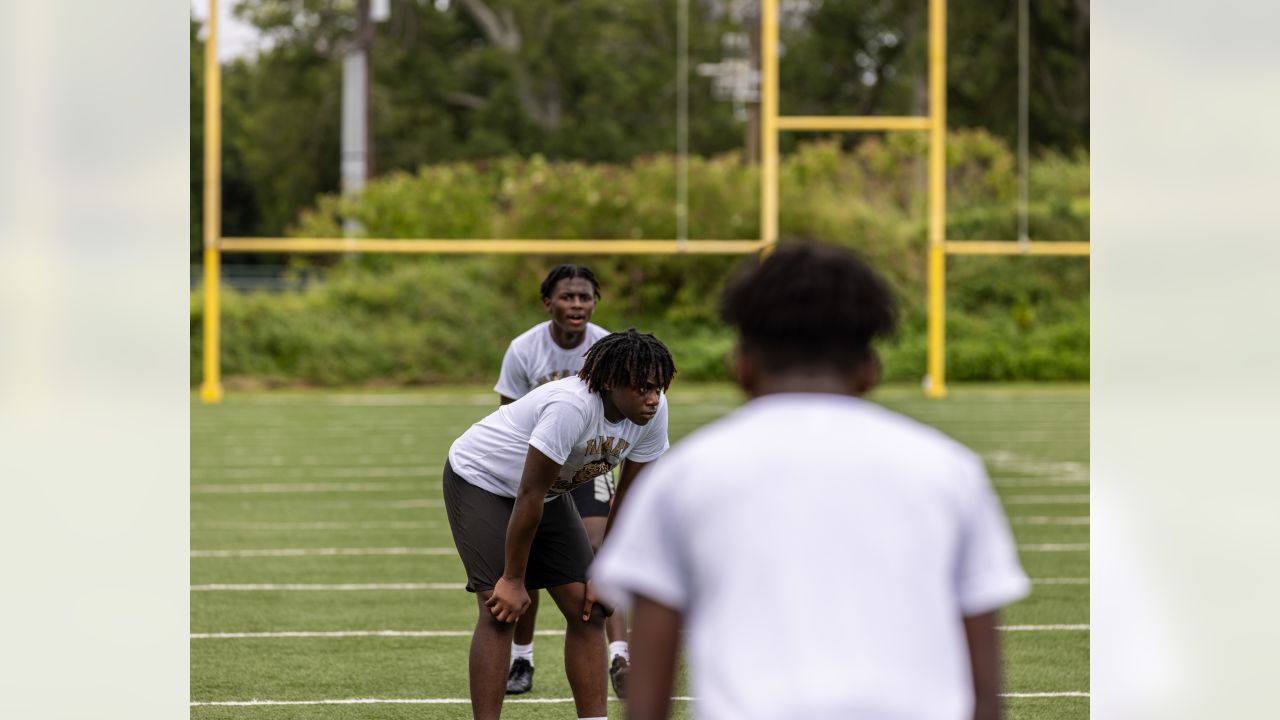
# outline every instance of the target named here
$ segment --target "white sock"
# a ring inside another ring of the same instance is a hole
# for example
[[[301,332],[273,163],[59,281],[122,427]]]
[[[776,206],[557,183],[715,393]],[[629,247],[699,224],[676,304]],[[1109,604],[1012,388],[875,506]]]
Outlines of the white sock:
[[[628,641],[616,641],[609,643],[609,660],[611,663],[616,656],[621,656],[629,662],[630,662],[628,645]]]
[[[513,642],[512,647],[512,661],[517,658],[523,658],[528,661],[532,666],[533,662],[533,643],[525,645],[517,644]]]
[[[577,720],[608,720],[608,718],[603,716],[599,716],[601,717],[580,718]]]

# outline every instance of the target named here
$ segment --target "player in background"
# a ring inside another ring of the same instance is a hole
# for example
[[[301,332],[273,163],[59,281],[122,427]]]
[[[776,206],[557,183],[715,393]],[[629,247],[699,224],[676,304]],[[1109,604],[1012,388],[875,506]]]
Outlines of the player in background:
[[[499,405],[509,404],[537,387],[550,381],[574,375],[581,369],[586,351],[609,331],[589,321],[600,298],[599,284],[593,272],[585,266],[561,265],[552,269],[541,284],[540,291],[543,304],[550,318],[523,333],[511,342],[504,356],[499,379],[494,389],[499,395]],[[531,606],[516,624],[506,690],[507,694],[519,694],[531,691],[534,671],[533,643],[540,592],[530,592]],[[614,491],[612,474],[605,473],[575,489],[571,494],[585,527],[593,552],[598,550],[604,537],[606,521]],[[618,697],[625,698],[625,680],[629,665],[625,613],[616,613],[606,620],[606,631],[609,642],[609,665],[611,682]]]
[[[696,716],[702,720],[752,720],[757,718],[966,720],[999,718],[1000,664],[996,611],[1029,591],[1003,511],[979,457],[942,433],[860,398],[880,379],[872,341],[892,334],[897,315],[888,286],[868,267],[844,250],[806,245],[783,246],[733,281],[722,298],[721,317],[739,333],[733,373],[749,402],[691,435],[648,470],[619,513],[591,573],[601,597],[632,606],[632,660],[627,703],[628,720],[668,717],[681,629],[687,649]]]
[[[594,558],[583,523],[566,494],[624,462],[616,505],[622,508],[628,487],[638,472],[668,449],[666,394],[676,370],[668,349],[652,335],[630,331],[606,336],[590,347],[579,375],[546,383],[474,424],[451,446],[443,474],[443,496],[451,530],[467,575],[467,589],[477,595],[478,617],[470,647],[469,674],[473,717],[479,720],[498,718],[503,704],[514,625],[530,604],[529,589],[546,589],[566,619],[565,667],[579,718],[602,719],[606,716],[607,693],[604,632],[605,607],[597,603],[586,573]]]

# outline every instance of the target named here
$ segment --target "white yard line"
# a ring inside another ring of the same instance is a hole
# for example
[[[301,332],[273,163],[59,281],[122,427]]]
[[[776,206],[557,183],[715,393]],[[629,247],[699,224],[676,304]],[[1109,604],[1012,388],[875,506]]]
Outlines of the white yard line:
[[[1009,632],[1034,632],[1057,631],[1088,631],[1091,627],[1087,624],[1060,624],[1056,625],[1016,625],[1000,626],[998,630]]]
[[[192,530],[210,530],[214,529],[231,530],[331,530],[372,529],[428,529],[441,527],[441,522],[425,521],[376,521],[354,522],[274,522],[207,521],[192,523]]]
[[[357,493],[380,492],[413,492],[422,490],[422,485],[413,483],[381,483],[377,482],[355,483],[306,483],[252,483],[230,484],[196,484],[191,487],[192,494],[230,494],[275,493],[287,494],[298,493]]]
[[[1090,525],[1090,516],[1012,516],[1010,519],[1013,524],[1040,525]]]
[[[191,558],[233,558],[256,557],[324,557],[347,556],[381,556],[428,555],[432,556],[449,555],[456,555],[457,551],[450,547],[385,547],[383,548],[289,548],[222,550],[192,550],[190,554]]]
[[[235,591],[383,591],[460,590],[465,588],[465,583],[359,583],[325,584],[285,583],[287,584],[210,584],[192,585],[190,590],[194,592]],[[1033,584],[1054,585],[1086,585],[1090,583],[1089,578],[1047,578],[1031,580]]]
[[[1090,584],[1090,578],[1044,578],[1040,579],[1031,579],[1032,585],[1086,585]]]
[[[456,638],[471,637],[473,630],[354,630],[350,631],[264,631],[209,633],[190,633],[190,640],[218,639],[323,639],[346,638]],[[1012,632],[1048,632],[1089,630],[1089,625],[1071,624],[1059,625],[1021,625],[999,626],[998,630]],[[534,633],[540,636],[564,636],[565,630],[539,630]]]
[[[1047,504],[1089,504],[1089,495],[1029,495],[1021,496],[1015,495],[1003,498],[1003,504],[1008,505]]]
[[[317,705],[362,705],[385,704],[428,705],[434,704],[469,705],[471,701],[466,698],[344,698],[340,699],[296,700],[265,700],[259,699],[231,701],[191,701],[190,706],[294,706]],[[1002,693],[1001,697],[1024,699],[1039,698],[1090,697],[1089,692],[1075,691],[1060,692],[1020,693]],[[574,702],[573,697],[565,698],[505,698],[503,704],[566,704]],[[673,696],[670,700],[680,702],[688,702],[696,700],[690,696]],[[612,703],[620,702],[617,698],[609,697],[608,701]]]
[[[190,589],[194,592],[199,591],[344,591],[419,590],[461,590],[465,588],[465,583],[347,583],[345,584],[214,584],[192,585]]]
[[[298,468],[192,468],[191,478],[244,479],[324,479],[371,478],[437,477],[442,473],[442,466],[378,466],[344,467],[311,466]]]
[[[195,633],[190,634],[190,639],[269,639],[292,638],[354,638],[377,637],[472,637],[473,630],[441,631],[373,630],[371,631],[301,631],[255,632]],[[537,630],[534,635],[543,636],[564,636],[565,630]]]
[[[1089,551],[1089,543],[1046,543],[1044,544],[1023,544],[1018,546],[1018,550],[1030,552],[1072,552]]]

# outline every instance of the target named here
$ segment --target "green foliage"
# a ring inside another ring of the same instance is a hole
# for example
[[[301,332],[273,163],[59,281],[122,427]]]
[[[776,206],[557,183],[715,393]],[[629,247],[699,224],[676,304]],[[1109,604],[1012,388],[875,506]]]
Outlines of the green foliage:
[[[603,297],[595,321],[610,329],[638,328],[655,332],[671,346],[683,378],[725,379],[733,335],[717,321],[717,302],[724,284],[741,258],[725,256],[488,256],[480,257],[367,255],[332,268],[325,282],[293,295],[225,293],[223,305],[223,364],[225,376],[310,384],[484,382],[494,378],[507,342],[544,316],[536,289],[551,264],[568,261],[587,262],[601,278]],[[397,173],[371,184],[359,202],[324,195],[296,224],[299,236],[338,236],[346,212],[359,219],[371,237],[662,239],[675,236],[675,158],[649,155],[622,166],[534,158],[427,165],[414,174]],[[846,152],[830,141],[803,144],[780,165],[781,231],[785,239],[812,238],[851,247],[876,265],[898,291],[904,319],[898,337],[883,349],[888,379],[917,381],[924,373],[925,226],[919,165],[925,148],[919,138],[896,134]],[[960,256],[948,260],[948,376],[955,380],[1080,380],[1088,378],[1088,262],[1078,258]],[[952,203],[948,232],[952,238],[1012,240],[1016,232],[1015,184],[1009,150],[1000,140],[981,132],[956,133],[947,146]],[[691,235],[696,238],[752,238],[758,234],[757,170],[728,157],[689,160]],[[1037,240],[1088,240],[1088,156],[1049,155],[1033,165],[1031,228]],[[192,368],[200,369],[199,293],[192,307]]]

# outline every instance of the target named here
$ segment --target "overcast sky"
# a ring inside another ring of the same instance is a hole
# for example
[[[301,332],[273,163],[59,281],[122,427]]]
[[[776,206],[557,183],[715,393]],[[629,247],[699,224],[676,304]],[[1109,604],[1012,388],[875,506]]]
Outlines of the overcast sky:
[[[218,0],[219,30],[219,57],[223,61],[236,57],[253,54],[261,40],[255,28],[236,19],[232,14],[232,7],[238,4],[237,0]],[[209,0],[191,0],[192,16],[203,24],[208,15]]]

